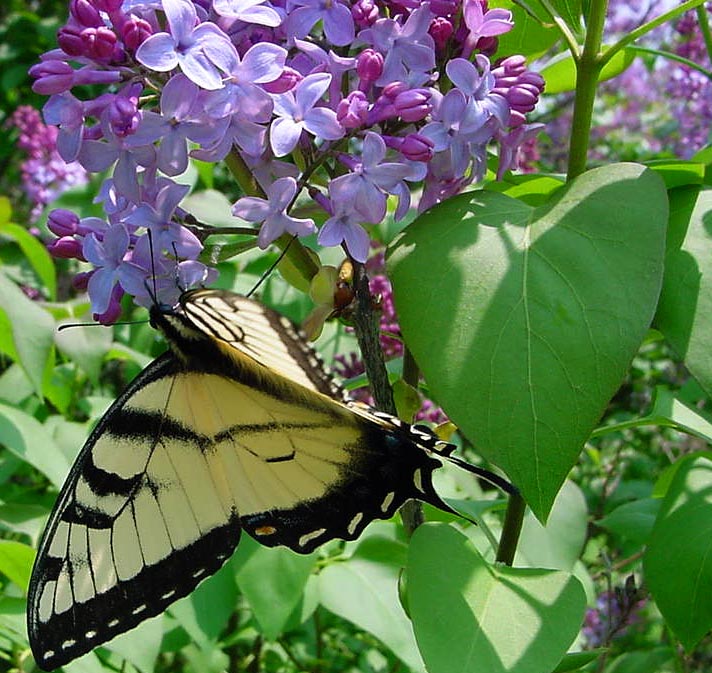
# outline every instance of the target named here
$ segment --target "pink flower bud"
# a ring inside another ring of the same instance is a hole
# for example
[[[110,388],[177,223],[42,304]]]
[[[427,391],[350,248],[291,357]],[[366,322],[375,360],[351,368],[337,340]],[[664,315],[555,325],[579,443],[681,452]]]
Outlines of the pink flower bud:
[[[355,4],[352,6],[351,11],[354,21],[359,28],[367,28],[374,24],[379,17],[379,12],[378,8],[373,0],[356,0]]]
[[[50,231],[59,237],[71,236],[77,232],[79,224],[79,218],[74,212],[64,209],[54,209],[49,214],[47,226]]]
[[[78,259],[82,261],[86,261],[83,254],[81,243],[71,236],[63,236],[47,244],[47,249],[52,256],[57,258],[74,259]]]
[[[86,46],[86,52],[89,57],[96,60],[108,60],[112,57],[117,40],[116,36],[110,28],[103,27],[97,28],[88,28],[82,31],[81,36]]]
[[[360,80],[359,86],[362,90],[367,88],[381,76],[383,72],[384,59],[382,55],[374,50],[369,48],[362,51],[357,58],[356,70]]]
[[[285,67],[280,77],[273,81],[265,84],[263,84],[263,88],[269,93],[277,94],[286,92],[294,88],[304,77],[297,71],[289,67]]]
[[[45,95],[49,95],[62,93],[71,89],[74,84],[74,70],[65,62],[57,60],[47,60],[36,64],[29,69],[29,75],[37,79],[32,86],[32,90],[36,93]]]
[[[112,130],[117,137],[125,137],[134,133],[140,124],[141,118],[137,108],[137,100],[134,98],[128,98],[124,96],[115,96],[114,100],[107,106],[109,122]]]
[[[422,162],[427,162],[431,160],[434,154],[434,145],[433,141],[423,135],[416,133],[411,133],[406,136],[398,149],[402,153],[404,157],[413,161]]]
[[[108,307],[104,313],[100,314],[93,313],[93,319],[103,325],[110,325],[116,322],[121,314],[121,306],[120,301],[124,294],[124,290],[117,283],[113,288]]]
[[[143,19],[131,16],[123,25],[121,29],[121,34],[124,44],[129,50],[134,51],[152,34],[151,25]]]
[[[57,40],[60,47],[64,52],[70,56],[83,56],[85,53],[85,45],[80,33],[83,29],[72,24],[68,24],[59,29],[57,36]]]
[[[409,90],[408,84],[399,81],[395,81],[387,85],[383,88],[381,97],[387,99],[391,102],[395,101],[396,97],[400,94]]]
[[[396,113],[400,116],[403,121],[410,122],[420,121],[426,117],[432,109],[430,101],[432,94],[426,89],[421,88],[405,91],[397,95],[394,101]]]
[[[369,103],[365,94],[361,91],[353,91],[345,98],[338,103],[336,110],[336,116],[338,121],[344,128],[349,129],[358,128],[362,126],[366,123],[368,111]]]
[[[69,8],[72,16],[82,27],[98,27],[104,25],[100,15],[96,8],[90,0],[71,0]]]
[[[453,25],[447,18],[441,17],[436,17],[431,23],[428,31],[434,41],[438,51],[445,51],[448,42],[454,31]]]
[[[123,0],[91,0],[94,5],[99,11],[103,11],[109,13],[114,12],[118,10],[122,7]]]
[[[79,291],[86,291],[87,289],[89,280],[93,272],[78,272],[73,278],[71,282],[73,288]]]

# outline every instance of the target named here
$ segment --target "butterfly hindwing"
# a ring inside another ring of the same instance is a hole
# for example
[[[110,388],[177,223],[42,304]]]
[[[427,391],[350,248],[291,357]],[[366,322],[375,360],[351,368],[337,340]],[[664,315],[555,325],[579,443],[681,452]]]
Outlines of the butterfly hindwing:
[[[200,439],[191,429],[163,412],[178,370],[174,356],[167,354],[147,367],[106,413],[83,448],[61,492],[41,542],[28,594],[28,632],[39,666],[49,671],[75,658],[162,611],[175,600],[190,593],[200,581],[216,571],[233,552],[240,538],[239,518],[234,510],[216,501]]]

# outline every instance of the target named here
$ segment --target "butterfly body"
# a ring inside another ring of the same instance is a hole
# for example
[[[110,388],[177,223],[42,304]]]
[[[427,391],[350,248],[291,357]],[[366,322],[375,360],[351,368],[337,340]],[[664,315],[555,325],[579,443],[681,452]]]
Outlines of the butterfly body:
[[[332,538],[356,539],[371,520],[390,518],[407,498],[417,498],[449,511],[432,487],[431,474],[453,447],[388,415],[346,403],[342,390],[323,368],[318,357],[290,322],[254,301],[220,290],[194,290],[183,294],[177,307],[153,308],[150,321],[165,334],[171,349],[150,364],[121,394],[94,429],[73,466],[41,540],[28,594],[28,631],[36,662],[44,670],[52,670],[160,612],[222,566],[238,545],[242,529],[265,546],[284,545],[299,553],[308,553]]]

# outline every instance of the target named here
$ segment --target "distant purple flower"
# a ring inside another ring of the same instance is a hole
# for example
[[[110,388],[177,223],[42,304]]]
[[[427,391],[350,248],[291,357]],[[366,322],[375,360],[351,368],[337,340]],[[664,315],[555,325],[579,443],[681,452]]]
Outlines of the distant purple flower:
[[[344,46],[353,42],[355,33],[354,21],[350,9],[339,0],[288,0],[290,9],[286,24],[287,33],[292,38],[304,38],[318,21],[322,20],[326,37],[333,45]],[[291,9],[296,5],[297,9]]]
[[[275,156],[280,157],[289,154],[297,144],[303,130],[305,130],[321,139],[334,140],[341,138],[344,134],[344,130],[338,122],[334,111],[325,107],[315,107],[328,88],[331,81],[331,75],[324,73],[315,73],[304,78],[294,90],[274,96],[274,112],[277,116],[270,127],[270,143]]]
[[[146,67],[159,72],[168,72],[179,66],[184,74],[202,88],[209,90],[219,89],[223,86],[220,71],[228,71],[231,55],[235,48],[227,35],[215,23],[205,22],[197,25],[197,16],[195,5],[189,0],[161,0],[171,33],[163,32],[155,33],[145,40],[136,51],[136,59]]]
[[[313,220],[294,218],[287,214],[287,209],[292,203],[297,192],[297,181],[289,176],[277,180],[266,189],[267,199],[256,197],[244,197],[238,200],[232,211],[234,215],[250,222],[262,223],[258,237],[258,245],[263,249],[286,232],[299,236],[305,236],[314,232],[315,228]]]

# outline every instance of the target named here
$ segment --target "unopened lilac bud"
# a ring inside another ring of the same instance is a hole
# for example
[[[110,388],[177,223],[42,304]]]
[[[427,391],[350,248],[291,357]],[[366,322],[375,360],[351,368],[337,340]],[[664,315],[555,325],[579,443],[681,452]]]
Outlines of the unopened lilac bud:
[[[47,224],[48,229],[54,234],[59,237],[71,236],[77,232],[79,224],[79,217],[73,212],[66,209],[54,209],[49,214]]]
[[[47,244],[47,248],[50,254],[55,258],[72,259],[78,259],[82,261],[86,261],[84,257],[81,243],[71,236],[63,236]]]
[[[71,283],[73,288],[79,291],[86,291],[87,289],[89,280],[93,272],[80,272],[75,275],[72,279]]]
[[[409,87],[406,83],[398,81],[390,83],[383,88],[381,97],[387,99],[391,102],[394,102],[397,96],[404,92],[409,91]]]
[[[430,0],[430,11],[437,17],[449,17],[455,14],[459,8],[460,3],[456,0]]]
[[[70,0],[69,10],[72,16],[82,27],[98,27],[104,25],[100,15],[93,3],[89,0]]]
[[[117,137],[125,137],[134,133],[140,124],[141,118],[137,108],[137,100],[133,98],[128,98],[124,96],[116,96],[112,102],[107,106],[107,112],[110,125],[113,132]]]
[[[111,13],[117,11],[121,8],[123,4],[123,0],[92,0],[92,2],[97,9],[104,12]]]
[[[153,32],[150,24],[143,19],[132,16],[124,23],[121,29],[121,36],[126,47],[131,51],[135,51]]]
[[[49,95],[62,93],[71,89],[74,84],[74,70],[65,62],[57,60],[47,60],[36,64],[29,69],[29,75],[37,79],[32,86],[32,90],[36,93],[44,95]]]
[[[285,67],[280,77],[273,81],[262,85],[267,92],[275,94],[284,93],[294,88],[304,77],[297,71],[290,67]]]
[[[379,17],[379,12],[378,8],[373,0],[357,0],[351,8],[351,12],[355,23],[359,28],[367,28],[373,25]]]
[[[101,314],[93,313],[93,319],[103,325],[111,325],[117,321],[121,314],[121,306],[120,301],[124,294],[124,292],[120,285],[116,284],[113,289],[112,292],[107,309]]]
[[[432,95],[430,91],[421,88],[419,89],[412,89],[399,94],[395,97],[394,104],[397,115],[404,121],[409,122],[419,121],[425,118],[432,110],[432,105],[430,102]]]
[[[441,52],[445,51],[448,41],[453,34],[454,30],[451,21],[444,17],[436,17],[431,23],[428,31],[435,43],[437,50]]]
[[[418,162],[427,162],[431,160],[434,154],[434,142],[422,134],[412,133],[402,138],[393,138],[399,141],[398,147],[386,140],[386,145],[395,148],[407,159]]]
[[[97,28],[88,28],[82,31],[81,36],[85,43],[87,56],[95,60],[109,60],[113,55],[117,40],[116,36],[110,28],[103,27]]]
[[[363,90],[367,89],[373,83],[380,78],[383,72],[384,58],[380,53],[369,48],[362,51],[357,58],[356,70],[360,79],[359,88]]]
[[[338,121],[344,128],[349,129],[359,128],[365,124],[367,119],[369,104],[367,97],[362,91],[353,91],[345,98],[338,103],[336,110],[336,116]]]
[[[479,38],[475,46],[476,50],[480,53],[488,57],[493,55],[497,52],[499,45],[499,39],[495,36],[484,36]]]
[[[493,74],[498,74],[509,76],[517,76],[523,74],[526,70],[526,58],[522,55],[514,55],[504,59],[496,65],[498,66],[492,70]]]
[[[85,44],[81,36],[82,28],[77,27],[75,24],[71,23],[60,28],[57,34],[57,39],[59,47],[69,56],[83,56],[85,53]]]

